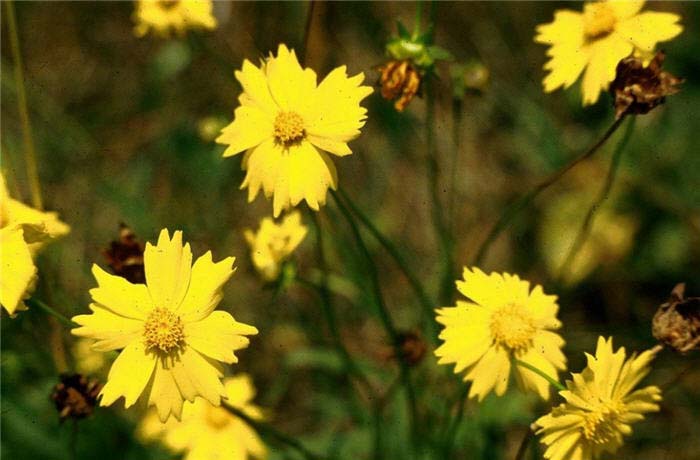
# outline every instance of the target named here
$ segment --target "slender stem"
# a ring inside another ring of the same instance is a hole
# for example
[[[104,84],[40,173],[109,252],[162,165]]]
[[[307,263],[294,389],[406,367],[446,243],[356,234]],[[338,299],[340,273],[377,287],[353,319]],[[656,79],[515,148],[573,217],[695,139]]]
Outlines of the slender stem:
[[[628,123],[623,137],[617,145],[612,157],[610,167],[604,184],[598,195],[588,210],[580,229],[569,252],[566,257],[560,269],[558,278],[560,282],[566,275],[569,269],[586,240],[592,228],[596,213],[609,196],[616,177],[623,151],[631,138],[634,130],[634,123],[635,119],[633,116]]]
[[[78,325],[48,305],[41,301],[35,298],[30,298],[25,300],[26,304],[31,307],[37,308],[54,317],[60,321],[64,326],[71,328],[77,327]]]
[[[443,266],[440,278],[439,301],[441,305],[447,303],[453,289],[453,243],[449,229],[445,222],[444,208],[440,196],[440,170],[434,132],[435,114],[435,97],[430,72],[425,77],[423,84],[425,90],[426,106],[426,113],[425,118],[427,151],[426,158],[428,174],[428,191],[432,201],[431,206],[431,214],[436,238],[439,244]]]
[[[424,4],[423,0],[419,0],[416,5],[416,9],[415,14],[414,21],[413,38],[416,38],[421,32],[423,5]]]
[[[381,233],[367,216],[360,210],[343,190],[339,189],[336,193],[342,199],[357,217],[359,221],[380,244],[394,260],[406,278],[410,286],[418,299],[422,309],[425,323],[429,325],[431,331],[430,335],[433,343],[438,343],[438,324],[434,320],[434,309],[436,304],[431,300],[421,282],[397,247],[385,236]]]
[[[529,426],[522,440],[514,460],[524,460],[525,456],[531,440],[534,434],[531,428]]]
[[[312,28],[314,11],[317,3],[315,0],[310,0],[308,8],[307,16],[305,26],[303,40],[303,53],[301,59],[301,64],[306,64],[308,57],[308,51],[311,33]]]
[[[463,418],[469,389],[468,385],[464,384],[463,383],[459,396],[457,411],[451,423],[448,423],[448,427],[445,439],[442,456],[445,460],[449,460],[451,453],[455,437],[460,424]]]
[[[612,124],[598,141],[582,154],[562,167],[542,181],[527,193],[507,207],[496,223],[492,227],[484,241],[477,252],[473,265],[478,266],[482,263],[491,245],[505,228],[508,226],[513,217],[530,204],[540,193],[559,180],[566,173],[578,164],[594,155],[606,142],[620,126],[625,117],[624,114]]]
[[[566,391],[566,387],[557,380],[551,377],[544,372],[538,368],[530,364],[520,360],[514,359],[515,363],[520,366],[532,371],[540,376],[546,380],[554,387],[559,391]]]
[[[351,212],[334,190],[330,191],[339,209],[344,216],[349,225],[354,238],[367,263],[367,270],[369,274],[375,301],[381,322],[392,344],[399,365],[400,375],[406,394],[410,419],[411,439],[417,444],[420,440],[417,431],[417,412],[415,392],[410,377],[410,369],[402,357],[402,350],[398,333],[384,300],[378,276],[378,271],[371,254],[364,241]]]
[[[5,3],[7,14],[7,19],[12,53],[14,64],[13,68],[17,94],[18,109],[21,122],[24,147],[24,154],[31,194],[32,204],[36,209],[43,209],[35,148],[32,135],[32,131],[27,102],[23,68],[15,10],[13,1],[6,1]]]
[[[281,445],[284,445],[294,450],[303,456],[306,460],[321,460],[326,457],[314,453],[307,448],[298,440],[276,429],[270,425],[261,421],[252,418],[239,409],[225,402],[221,405],[226,410],[242,420],[262,436],[268,438]]]

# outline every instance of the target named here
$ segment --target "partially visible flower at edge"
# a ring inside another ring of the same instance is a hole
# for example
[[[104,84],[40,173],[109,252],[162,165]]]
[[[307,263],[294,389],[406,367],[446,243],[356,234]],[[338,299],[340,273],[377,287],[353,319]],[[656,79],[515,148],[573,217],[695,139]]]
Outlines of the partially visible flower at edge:
[[[662,391],[654,385],[635,390],[636,385],[650,372],[650,363],[658,352],[660,347],[645,351],[639,355],[633,354],[627,361],[624,347],[613,353],[612,338],[606,340],[599,336],[595,356],[586,353],[587,367],[580,373],[572,373],[572,379],[566,382],[567,389],[558,393],[567,401],[552,409],[551,413],[539,418],[535,423],[541,442],[547,446],[544,458],[552,460],[591,460],[599,458],[604,452],[615,453],[623,444],[623,437],[632,433],[631,424],[643,419],[645,413],[658,411]]]
[[[235,75],[244,89],[239,98],[240,106],[236,108],[234,121],[222,130],[217,142],[228,146],[224,153],[224,158],[245,151],[241,166],[247,172],[241,188],[248,188],[248,201],[252,203],[261,188],[267,198],[273,197],[273,214],[275,218],[284,210],[295,206],[303,200],[315,211],[325,203],[328,188],[337,189],[337,174],[335,165],[327,153],[342,157],[352,153],[347,143],[359,136],[366,119],[366,111],[359,102],[372,92],[372,88],[360,85],[365,76],[361,73],[348,78],[345,66],[335,68],[318,85],[316,73],[311,68],[302,68],[294,52],[281,43],[276,56],[271,55],[257,67],[247,60]]]
[[[673,13],[655,12],[640,12],[644,4],[643,0],[633,1],[607,1],[584,3],[583,13],[566,9],[555,11],[554,22],[538,25],[535,42],[550,45],[547,54],[550,59],[543,68],[550,72],[543,80],[544,92],[551,92],[560,87],[568,88],[583,74],[582,90],[583,94],[583,105],[593,104],[598,100],[600,92],[606,90],[615,77],[616,68],[619,61],[633,54],[648,62],[653,55],[657,43],[671,40],[682,32],[683,28],[678,22],[681,17]]]
[[[228,460],[245,460],[251,457],[260,460],[267,458],[267,450],[256,432],[243,421],[223,408],[214,406],[202,398],[198,398],[192,403],[188,402],[183,406],[182,421],[170,420],[162,424],[153,410],[142,421],[138,429],[138,437],[145,441],[160,440],[170,449],[176,452],[186,451],[184,460],[209,460],[215,458],[224,458]],[[255,396],[255,389],[251,380],[246,373],[224,379],[224,385],[227,397],[226,404],[238,409],[256,421],[264,418],[262,410],[251,402]]]
[[[218,25],[212,13],[213,9],[213,0],[137,0],[133,18],[136,24],[134,30],[135,36],[142,37],[152,30],[159,36],[168,37],[173,29],[177,35],[183,35],[187,29],[214,29]]]
[[[267,281],[274,281],[280,275],[281,265],[294,251],[306,236],[308,229],[301,221],[301,214],[297,211],[293,211],[285,216],[279,224],[275,223],[270,217],[262,219],[259,229],[255,232],[249,229],[244,230],[244,236],[250,247],[253,265],[260,275]]]
[[[146,284],[133,284],[123,278],[107,273],[95,264],[92,270],[99,286],[90,291],[93,301],[90,305],[93,314],[74,316],[73,321],[81,326],[72,330],[74,335],[95,340],[94,350],[104,352],[122,349],[109,372],[108,379],[101,393],[101,406],[108,406],[123,396],[125,408],[131,407],[145,392],[148,405],[155,405],[161,420],[165,421],[172,415],[179,419],[184,400],[192,401],[199,396],[218,406],[225,393],[221,380],[223,373],[221,363],[236,363],[238,359],[233,352],[247,347],[249,340],[244,336],[258,334],[256,328],[236,321],[227,311],[214,311],[223,296],[222,289],[233,273],[233,256],[214,264],[209,251],[192,263],[192,255],[189,244],[182,245],[182,232],[176,231],[171,239],[165,228],[160,234],[156,247],[147,242],[144,255]]]
[[[14,315],[17,311],[26,310],[23,300],[28,297],[36,284],[37,276],[37,270],[34,264],[34,258],[38,251],[51,241],[69,233],[71,227],[60,221],[56,212],[44,212],[30,207],[10,197],[5,182],[4,175],[0,176],[0,302],[10,315]]]
[[[463,281],[457,281],[457,289],[470,301],[458,300],[456,306],[437,309],[437,321],[445,326],[439,336],[445,342],[434,352],[439,358],[438,364],[455,364],[455,373],[465,372],[464,380],[472,382],[468,397],[475,397],[481,400],[493,390],[497,396],[503,395],[507,388],[513,360],[518,359],[537,368],[552,378],[557,379],[557,372],[566,368],[566,359],[561,350],[565,341],[554,331],[562,326],[557,317],[558,307],[555,296],[545,294],[539,284],[530,291],[530,283],[515,275],[494,273],[487,275],[477,268],[464,268]],[[536,392],[545,400],[550,397],[549,382],[535,372],[517,365],[513,372],[519,387]]]

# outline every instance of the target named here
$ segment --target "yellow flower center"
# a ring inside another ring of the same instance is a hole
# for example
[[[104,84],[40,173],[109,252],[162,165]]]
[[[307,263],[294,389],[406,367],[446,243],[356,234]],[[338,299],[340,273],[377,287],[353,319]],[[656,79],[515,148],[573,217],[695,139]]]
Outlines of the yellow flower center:
[[[147,349],[157,349],[163,352],[167,353],[175,349],[179,348],[184,340],[184,327],[181,318],[166,308],[159,308],[154,309],[149,315],[145,322],[144,333],[145,344]]]
[[[491,318],[490,327],[493,339],[496,344],[504,347],[513,352],[524,352],[531,346],[532,340],[537,330],[532,315],[528,312],[524,306],[517,304],[509,304],[494,311]]]
[[[274,136],[277,141],[278,142],[287,146],[300,141],[305,137],[304,123],[303,118],[295,112],[289,111],[282,111],[277,114],[274,123]]]
[[[620,433],[617,426],[620,418],[624,411],[624,404],[614,401],[601,402],[601,401],[594,410],[585,414],[583,422],[583,433],[586,439],[595,444],[605,444],[615,439],[616,435]]]
[[[231,420],[231,415],[222,408],[209,405],[205,411],[205,418],[207,425],[214,429],[221,429],[228,425]]]
[[[584,6],[584,34],[588,40],[592,40],[601,38],[613,32],[617,21],[613,9],[608,5],[604,3],[589,3]]]

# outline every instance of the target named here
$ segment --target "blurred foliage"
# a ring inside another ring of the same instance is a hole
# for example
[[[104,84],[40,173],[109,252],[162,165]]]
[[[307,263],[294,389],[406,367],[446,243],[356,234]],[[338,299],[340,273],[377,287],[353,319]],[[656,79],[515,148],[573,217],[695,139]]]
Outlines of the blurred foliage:
[[[91,264],[105,265],[100,252],[117,235],[119,222],[126,222],[141,239],[153,241],[161,228],[183,229],[196,254],[211,249],[217,258],[235,254],[239,270],[227,286],[222,307],[262,331],[242,354],[238,368],[253,374],[261,406],[271,409],[273,425],[334,458],[370,458],[375,449],[374,420],[349,397],[350,384],[334,351],[316,295],[298,284],[262,289],[248,256],[242,229],[255,227],[271,206],[261,198],[248,206],[238,159],[221,159],[223,148],[211,142],[217,127],[231,118],[240,89],[233,74],[245,58],[256,61],[282,42],[300,49],[308,5],[303,3],[216,3],[219,29],[169,40],[133,36],[132,2],[21,2],[16,4],[30,106],[45,203],[72,226],[72,234],[40,257],[41,282],[37,293],[68,316],[87,311]],[[686,31],[664,47],[667,70],[686,79],[681,93],[636,123],[635,132],[625,151],[612,195],[601,211],[633,222],[634,233],[622,254],[588,250],[585,254],[598,254],[572,282],[557,286],[547,242],[578,228],[603,182],[619,132],[598,155],[569,174],[517,217],[491,250],[483,269],[515,272],[559,295],[570,368],[579,371],[598,334],[615,336],[616,343],[636,351],[651,346],[650,319],[678,281],[688,282],[688,295],[700,295],[700,159],[696,141],[700,126],[700,4],[663,2],[656,8],[681,13]],[[479,62],[488,71],[489,85],[454,101],[448,62],[436,63],[436,126],[442,200],[455,241],[455,280],[505,206],[591,144],[614,119],[609,96],[592,108],[581,108],[579,86],[545,95],[541,90],[545,48],[533,43],[534,26],[550,20],[559,3],[438,2],[434,42],[451,53],[457,63]],[[72,338],[66,333],[56,341],[42,312],[34,309],[2,322],[2,456],[9,459],[70,459],[72,438],[78,458],[127,459],[165,459],[173,456],[155,444],[141,445],[133,435],[140,409],[100,408],[75,431],[71,422],[61,424],[48,396],[58,377],[52,356],[71,349]],[[376,93],[367,100],[369,119],[350,156],[338,161],[340,185],[404,252],[434,297],[440,284],[441,262],[430,216],[431,202],[426,181],[425,102],[418,98],[400,115]],[[377,317],[361,257],[336,207],[331,202],[319,214],[326,241],[333,293],[344,341],[380,392],[391,390],[397,370]],[[415,3],[326,3],[316,5],[306,61],[320,76],[341,63],[374,83],[397,20],[412,25]],[[665,396],[662,412],[637,425],[619,458],[692,460],[700,457],[700,379],[698,355],[680,358],[666,351],[657,361],[651,379],[656,384],[674,383]],[[488,397],[482,405],[469,402],[455,442],[454,458],[512,459],[528,424],[547,406],[512,389],[505,398]],[[423,424],[418,429],[426,445],[440,446],[426,429],[444,421],[460,390],[460,379],[436,365],[431,349],[413,373]],[[16,196],[28,197],[13,72],[2,71],[2,167]],[[372,238],[366,239],[379,265],[383,292],[400,329],[429,331],[402,274]],[[383,407],[381,451],[385,458],[407,458],[412,447],[401,389]],[[309,234],[297,252],[297,273],[310,280],[318,276],[314,234]],[[550,218],[562,196],[578,196],[563,220]],[[2,67],[13,68],[3,21]],[[297,457],[273,446],[272,460]],[[676,376],[688,365],[692,369],[675,383]]]

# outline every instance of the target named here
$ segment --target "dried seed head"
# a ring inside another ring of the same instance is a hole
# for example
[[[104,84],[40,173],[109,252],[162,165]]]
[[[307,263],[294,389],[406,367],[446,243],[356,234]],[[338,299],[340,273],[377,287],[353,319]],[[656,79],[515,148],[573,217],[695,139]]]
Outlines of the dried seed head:
[[[652,321],[652,333],[657,340],[681,353],[686,353],[695,349],[700,349],[700,297],[684,298],[685,283],[680,283],[674,288],[668,301],[660,306]]]
[[[420,94],[421,80],[421,75],[415,66],[411,64],[410,60],[393,60],[388,62],[379,68],[380,74],[381,94],[385,99],[394,101],[394,106],[397,111],[403,111],[416,94]]]
[[[423,358],[426,352],[426,345],[418,333],[410,331],[406,332],[398,333],[398,339],[401,351],[401,359],[410,366],[417,365]]]
[[[665,57],[664,52],[658,52],[645,68],[641,59],[632,56],[621,60],[617,66],[615,80],[611,83],[609,91],[614,98],[614,104],[617,119],[626,114],[645,114],[665,101],[665,97],[680,92],[679,86],[684,80],[660,69]]]
[[[88,380],[88,378],[80,374],[65,374],[60,376],[60,382],[54,387],[51,397],[59,414],[60,420],[62,422],[69,418],[77,420],[91,415],[97,403],[97,399],[103,385],[96,380]]]
[[[132,230],[126,224],[120,223],[119,240],[111,242],[109,247],[102,252],[108,264],[116,276],[122,277],[133,283],[145,283],[144,258],[143,259],[144,245],[138,241]]]

